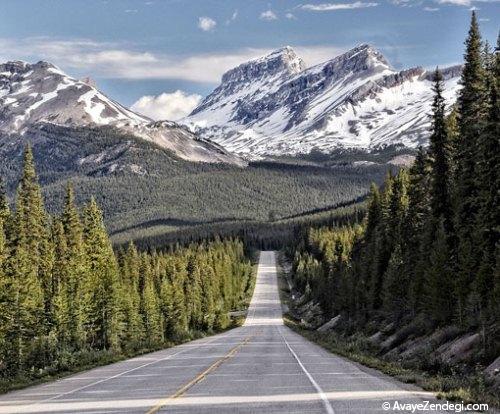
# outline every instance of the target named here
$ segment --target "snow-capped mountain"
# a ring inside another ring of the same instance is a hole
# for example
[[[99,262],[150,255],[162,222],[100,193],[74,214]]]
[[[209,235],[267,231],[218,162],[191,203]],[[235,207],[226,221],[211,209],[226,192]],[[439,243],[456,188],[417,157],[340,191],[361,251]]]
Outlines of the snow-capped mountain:
[[[36,124],[47,123],[71,127],[92,126],[111,126],[154,143],[173,152],[181,158],[193,161],[239,163],[240,161],[217,145],[197,137],[185,127],[172,122],[155,122],[126,108],[107,97],[97,89],[92,79],[78,80],[70,77],[55,66],[44,61],[33,64],[17,61],[0,64],[0,132],[23,134]]]
[[[363,44],[327,62],[308,68],[290,47],[279,49],[264,57],[244,63],[224,74],[220,85],[182,122],[203,136],[218,143],[228,150],[250,158],[256,158],[268,155],[292,155],[309,153],[312,149],[328,153],[337,148],[356,148],[369,150],[395,144],[412,147],[425,143],[429,133],[433,74],[419,67],[397,72],[379,51],[367,44]],[[445,97],[452,103],[457,92],[461,66],[456,66],[442,70],[445,81]]]

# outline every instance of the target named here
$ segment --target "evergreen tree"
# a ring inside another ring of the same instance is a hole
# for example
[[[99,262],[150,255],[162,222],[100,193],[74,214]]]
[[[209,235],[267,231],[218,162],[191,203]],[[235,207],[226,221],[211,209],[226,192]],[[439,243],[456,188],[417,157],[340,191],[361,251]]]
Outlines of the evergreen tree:
[[[5,231],[6,226],[7,222],[10,217],[10,210],[8,201],[4,184],[3,180],[0,176],[0,217],[2,220],[4,224],[3,223],[4,231]]]
[[[426,304],[425,309],[431,319],[441,325],[449,323],[453,315],[455,306],[453,294],[452,271],[449,262],[449,249],[443,220],[438,226],[435,240],[430,251],[430,261],[428,269],[426,272],[425,297]]]
[[[498,99],[498,94],[500,86],[500,51],[493,57],[487,55],[488,66],[487,83],[489,99],[489,109],[485,128],[479,139],[479,154],[477,168],[477,185],[479,190],[478,197],[479,212],[477,216],[476,224],[477,244],[478,250],[482,252],[479,269],[473,287],[481,299],[481,305],[484,310],[485,317],[491,317],[494,313],[495,302],[492,294],[494,286],[494,276],[492,270],[496,263],[495,251],[500,239],[500,176],[499,172],[500,156],[498,149],[500,145],[500,103]],[[496,49],[500,50],[500,35]]]
[[[17,369],[22,369],[24,364],[31,356],[31,339],[43,335],[48,327],[46,301],[47,288],[50,284],[48,269],[44,269],[45,261],[43,255],[46,251],[47,233],[47,217],[44,207],[35,169],[33,155],[30,147],[27,147],[24,154],[24,162],[23,173],[18,190],[16,207],[10,248],[11,252],[6,264],[6,270],[10,279],[9,285],[14,299],[12,304],[13,310],[11,329],[8,336],[13,343]]]
[[[195,255],[189,255],[187,266],[187,277],[185,280],[184,289],[186,301],[187,313],[190,328],[197,330],[198,329],[202,329],[203,317],[201,306],[202,302],[202,298],[201,275],[197,259]]]
[[[67,348],[78,343],[75,340],[75,322],[78,323],[78,318],[74,318],[74,309],[78,308],[78,304],[71,300],[73,296],[70,294],[71,284],[68,263],[68,248],[63,225],[60,220],[55,220],[53,224],[52,236],[55,260],[53,272],[54,276],[53,281],[53,308],[54,328],[56,336],[61,347]]]
[[[421,259],[423,255],[423,249],[427,248],[429,244],[425,230],[427,225],[430,214],[430,202],[428,192],[430,186],[429,181],[428,161],[427,156],[423,149],[420,147],[414,163],[409,171],[408,200],[408,210],[404,232],[404,248],[403,252],[405,267],[404,271],[408,274],[409,280],[409,307],[414,314],[418,312],[422,295],[423,281],[423,269],[424,263]]]
[[[452,232],[452,213],[449,193],[450,183],[450,152],[447,127],[445,120],[445,101],[443,95],[443,79],[440,71],[437,68],[434,75],[434,82],[433,89],[434,95],[432,121],[432,133],[430,137],[429,152],[429,158],[431,166],[431,186],[430,190],[433,221],[431,225],[435,228],[440,220],[444,220],[445,231],[449,234]],[[430,233],[433,234],[435,230],[433,228]]]
[[[144,322],[145,331],[147,332],[147,336],[146,340],[149,346],[155,347],[162,343],[163,339],[163,331],[162,316],[158,299],[152,280],[148,279],[145,284],[143,296]]]
[[[120,294],[117,262],[104,226],[102,214],[93,197],[84,210],[84,243],[87,260],[88,276],[83,287],[86,302],[84,306],[86,313],[85,319],[88,342],[93,346],[99,348],[109,348],[118,349],[120,337],[122,330],[122,311],[119,307],[118,293]]]
[[[455,207],[455,225],[458,230],[457,237],[457,269],[456,292],[458,299],[458,316],[459,322],[464,323],[466,303],[480,258],[479,254],[475,246],[477,242],[474,238],[478,209],[478,193],[476,164],[479,154],[479,137],[484,128],[484,121],[486,116],[488,104],[486,89],[486,79],[482,56],[482,44],[476,14],[473,10],[468,38],[465,43],[466,49],[461,81],[462,85],[458,98],[459,126],[460,133],[456,148]]]
[[[87,333],[84,327],[87,322],[85,319],[86,315],[84,291],[82,287],[89,276],[87,273],[87,264],[85,258],[85,249],[83,239],[83,226],[81,222],[79,213],[76,206],[74,191],[72,185],[68,184],[65,197],[65,202],[64,207],[60,221],[64,234],[65,252],[64,256],[57,255],[57,260],[61,262],[59,265],[60,269],[60,276],[64,282],[64,294],[66,299],[71,305],[67,307],[69,312],[68,317],[69,328],[66,332],[69,336],[70,343],[74,346],[80,346],[85,342]]]
[[[122,299],[122,307],[124,311],[124,319],[125,327],[123,340],[128,348],[137,348],[144,339],[144,327],[140,312],[141,308],[141,299],[139,291],[139,267],[140,259],[135,245],[131,242],[128,247],[126,253],[124,254],[123,261],[121,268],[121,283],[122,287],[120,296]]]

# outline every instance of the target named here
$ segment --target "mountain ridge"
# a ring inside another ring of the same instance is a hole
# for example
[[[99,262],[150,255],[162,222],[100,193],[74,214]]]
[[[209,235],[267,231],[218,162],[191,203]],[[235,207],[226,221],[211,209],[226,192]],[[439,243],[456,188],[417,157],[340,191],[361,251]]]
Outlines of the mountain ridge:
[[[235,74],[244,67],[245,73],[252,72],[251,68],[262,68],[283,54],[283,50],[297,61],[303,62],[290,47],[282,48],[265,56],[242,64],[223,75],[221,84],[194,109],[192,113],[181,121],[202,136],[220,144],[228,150],[251,159],[272,156],[307,154],[313,150],[328,153],[340,148],[355,148],[369,150],[379,147],[397,145],[414,148],[425,143],[428,136],[430,105],[432,101],[432,74],[420,67],[396,71],[383,54],[371,45],[363,43],[334,58],[308,68],[303,65],[296,66],[293,72],[282,71],[278,77],[273,71],[267,76],[256,69],[259,74],[258,80],[247,81],[243,76],[239,76],[240,83],[235,85]],[[445,81],[445,97],[451,101],[459,87],[460,66],[443,69]]]
[[[43,61],[32,64],[21,61],[11,61],[0,65],[0,131],[10,134],[15,133],[23,134],[37,124],[49,123],[67,127],[83,127],[103,126],[116,128],[124,133],[133,135],[156,144],[170,151],[176,156],[186,160],[198,162],[220,162],[244,165],[242,161],[227,152],[221,147],[195,135],[186,127],[170,121],[158,123],[123,106],[98,90],[90,79],[78,80],[69,76],[53,64]]]

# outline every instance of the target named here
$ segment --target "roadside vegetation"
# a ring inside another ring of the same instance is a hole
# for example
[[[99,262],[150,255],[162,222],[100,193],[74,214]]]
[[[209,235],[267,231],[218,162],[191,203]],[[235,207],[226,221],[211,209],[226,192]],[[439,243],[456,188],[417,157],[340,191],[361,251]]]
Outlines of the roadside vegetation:
[[[493,53],[481,39],[476,17],[473,12],[466,48],[462,82],[457,104],[448,117],[442,93],[442,79],[439,70],[435,71],[432,129],[429,148],[420,150],[413,165],[387,177],[382,187],[372,184],[365,219],[345,226],[326,226],[308,229],[288,253],[293,283],[300,295],[295,316],[302,324],[289,323],[309,338],[338,353],[434,391],[441,391],[445,397],[499,404],[500,386],[499,368],[500,344],[500,199],[500,151],[500,107],[498,99],[500,88],[500,53]]]
[[[72,186],[68,186],[62,214],[51,217],[45,209],[30,147],[25,152],[23,174],[18,188],[15,208],[12,212],[3,193],[0,198],[0,391],[35,381],[82,369],[169,346],[213,332],[219,332],[232,325],[228,312],[246,307],[253,288],[254,273],[250,258],[241,241],[234,239],[216,240],[183,246],[171,246],[164,252],[139,252],[132,243],[114,252],[104,226],[102,214],[96,202],[92,198],[80,213],[77,207]]]

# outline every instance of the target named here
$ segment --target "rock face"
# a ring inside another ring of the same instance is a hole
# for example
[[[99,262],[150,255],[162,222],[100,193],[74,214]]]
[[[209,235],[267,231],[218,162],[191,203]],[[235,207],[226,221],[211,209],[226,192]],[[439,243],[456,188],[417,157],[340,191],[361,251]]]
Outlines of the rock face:
[[[341,319],[341,315],[337,315],[324,324],[317,328],[317,331],[322,332],[328,331],[334,329],[339,323]]]
[[[370,149],[397,144],[412,147],[425,143],[429,133],[429,115],[432,99],[432,74],[419,67],[401,71],[394,70],[382,54],[370,45],[363,44],[327,62],[308,68],[290,47],[280,49],[267,56],[243,64],[223,75],[221,83],[183,122],[206,137],[219,143],[227,149],[250,158],[256,158],[268,155],[291,155],[309,153],[312,149],[327,153],[338,148],[353,148]],[[451,102],[456,94],[461,68],[457,66],[443,70],[445,85],[445,97]]]
[[[155,122],[124,107],[106,96],[95,88],[95,83],[88,78],[81,81],[70,77],[55,66],[43,61],[33,64],[17,61],[0,64],[0,132],[22,134],[38,124],[47,123],[69,127],[94,126],[110,126],[152,142],[171,151],[179,157],[192,161],[242,163],[238,158],[228,153],[220,147],[196,136],[185,127],[172,122]]]

